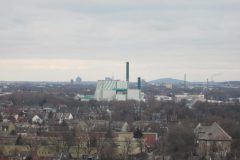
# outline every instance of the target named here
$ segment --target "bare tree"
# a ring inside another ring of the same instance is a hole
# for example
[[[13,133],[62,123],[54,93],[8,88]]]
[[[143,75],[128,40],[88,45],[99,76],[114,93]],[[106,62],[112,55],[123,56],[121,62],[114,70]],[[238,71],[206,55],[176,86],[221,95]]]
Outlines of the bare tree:
[[[83,122],[82,126],[78,126],[75,128],[76,134],[76,138],[77,150],[78,158],[80,155],[80,151],[81,149],[84,153],[85,154],[90,155],[92,152],[95,146],[96,141],[94,136],[91,134],[95,124],[94,121],[83,121],[82,124]]]
[[[76,139],[75,130],[73,130],[75,129],[71,130],[68,132],[63,134],[63,138],[62,145],[64,153],[68,153],[69,155],[70,148],[75,145]]]
[[[130,138],[125,138],[124,142],[123,140],[122,151],[121,149],[122,153],[122,158],[123,160],[127,160],[129,155],[131,154],[132,150],[132,139]]]
[[[32,139],[31,143],[29,144],[30,150],[30,155],[31,155],[33,159],[38,159],[38,153],[37,153],[41,145],[39,141],[37,140]]]
[[[116,158],[116,153],[115,155],[116,148],[115,150],[116,146],[116,145],[113,139],[112,138],[108,138],[108,140],[107,138],[102,149],[101,155],[101,159],[106,160],[115,160]]]
[[[107,139],[103,137],[101,138],[97,138],[96,141],[96,147],[95,145],[97,153],[97,157],[101,157],[103,150],[107,140]]]

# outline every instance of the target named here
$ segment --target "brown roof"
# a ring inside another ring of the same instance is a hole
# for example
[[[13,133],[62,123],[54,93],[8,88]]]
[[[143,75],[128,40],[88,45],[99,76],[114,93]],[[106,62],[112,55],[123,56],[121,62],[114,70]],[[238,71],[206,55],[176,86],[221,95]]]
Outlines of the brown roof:
[[[198,139],[198,140],[202,140],[217,141],[230,141],[232,140],[231,136],[229,136],[215,121],[212,125],[208,126],[202,125],[203,124],[198,124],[198,125],[194,130],[195,133]]]
[[[150,147],[155,147],[157,143],[158,136],[157,133],[151,133],[145,132],[144,134],[143,132],[144,141],[145,139],[145,144]]]

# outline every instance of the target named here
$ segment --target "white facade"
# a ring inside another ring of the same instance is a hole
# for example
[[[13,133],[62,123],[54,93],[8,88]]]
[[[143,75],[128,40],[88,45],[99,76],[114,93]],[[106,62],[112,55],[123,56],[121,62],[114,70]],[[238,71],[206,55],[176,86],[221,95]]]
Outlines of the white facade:
[[[116,95],[116,91],[112,90],[104,90],[102,93],[103,100],[110,101],[114,99],[115,99]]]
[[[208,103],[219,104],[223,103],[223,101],[215,100],[207,100]]]
[[[127,87],[127,82],[120,81],[114,80],[101,80],[99,81],[98,81],[95,93],[95,99],[99,101],[106,101],[104,100],[109,101],[114,100],[116,97],[116,90],[119,89],[126,89]]]
[[[141,91],[138,89],[129,89],[127,94],[128,100],[133,100],[140,101],[141,99]]]
[[[155,96],[155,100],[164,102],[168,101],[172,101],[174,99],[172,97],[166,96]]]
[[[110,101],[114,100],[121,101],[131,100],[142,101],[144,100],[144,94],[138,89],[128,89],[128,82],[124,81],[116,80],[102,80],[98,81],[94,97],[98,101]]]
[[[191,101],[195,101],[195,100],[204,102],[206,100],[204,95],[203,94],[195,95],[184,94],[182,95],[175,95],[175,101],[177,102],[181,102],[183,100]]]
[[[62,120],[72,120],[73,119],[73,115],[70,113],[57,113],[57,116],[56,114],[57,119]]]
[[[127,97],[126,95],[122,94],[116,94],[116,100],[119,101],[126,101]]]
[[[40,123],[40,125],[43,121],[39,116],[35,115],[32,119],[32,122],[35,123]]]
[[[178,102],[176,103],[183,101],[181,100],[185,100],[187,101],[187,105],[189,108],[193,108],[192,107],[195,103],[201,101],[199,102],[204,102],[206,101],[205,96],[201,94],[197,95],[193,95],[186,94],[182,95],[175,95],[175,102]]]

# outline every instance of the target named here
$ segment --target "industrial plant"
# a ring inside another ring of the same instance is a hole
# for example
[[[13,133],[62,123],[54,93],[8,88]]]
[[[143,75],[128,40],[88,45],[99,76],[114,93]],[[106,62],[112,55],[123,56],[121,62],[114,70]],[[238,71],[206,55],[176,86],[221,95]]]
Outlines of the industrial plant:
[[[144,93],[141,90],[141,79],[139,76],[137,79],[137,88],[133,89],[130,89],[129,86],[129,79],[130,75],[129,68],[129,62],[126,62],[126,81],[117,80],[111,79],[100,80],[98,81],[94,97],[98,101],[114,101],[112,100],[121,101],[132,100],[141,101],[145,101],[144,97]]]

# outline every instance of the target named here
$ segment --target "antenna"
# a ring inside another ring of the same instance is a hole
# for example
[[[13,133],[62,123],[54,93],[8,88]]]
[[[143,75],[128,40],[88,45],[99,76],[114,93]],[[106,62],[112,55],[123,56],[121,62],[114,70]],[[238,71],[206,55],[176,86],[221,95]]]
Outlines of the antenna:
[[[129,62],[126,62],[126,81],[129,82]]]
[[[207,92],[209,87],[209,82],[207,78]]]
[[[188,88],[187,87],[187,83],[186,80],[187,82],[186,72],[184,75],[184,89]]]
[[[137,86],[140,91],[141,89],[141,77],[138,77],[138,79],[137,83],[138,81]]]
[[[206,95],[206,102],[208,100],[208,96],[209,84],[209,80],[207,78],[207,82]]]

